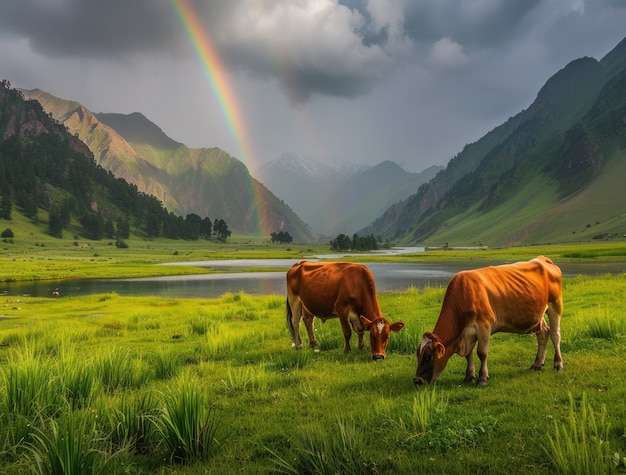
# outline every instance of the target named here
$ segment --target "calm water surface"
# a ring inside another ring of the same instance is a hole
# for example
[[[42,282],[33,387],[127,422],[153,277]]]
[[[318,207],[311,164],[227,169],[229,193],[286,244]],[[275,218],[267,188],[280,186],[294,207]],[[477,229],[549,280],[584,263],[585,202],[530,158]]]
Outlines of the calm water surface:
[[[225,272],[202,275],[182,276],[169,276],[135,279],[100,279],[7,283],[0,283],[0,295],[18,295],[51,296],[53,291],[58,290],[61,297],[72,297],[100,293],[116,293],[122,295],[156,295],[164,297],[194,297],[215,298],[229,292],[234,293],[241,291],[251,295],[285,295],[285,271],[300,260],[280,259],[246,259],[244,260],[221,260],[168,264],[198,266]],[[489,265],[484,261],[457,261],[434,263],[367,263],[374,276],[378,292],[402,291],[412,287],[417,288],[446,286],[452,276],[459,271]],[[619,274],[626,272],[626,262],[616,263],[584,262],[580,263],[559,263],[565,278],[581,275]],[[241,272],[246,268],[276,268],[276,271],[262,272]],[[340,258],[345,255],[332,255],[331,258]],[[394,253],[415,251],[393,250]]]

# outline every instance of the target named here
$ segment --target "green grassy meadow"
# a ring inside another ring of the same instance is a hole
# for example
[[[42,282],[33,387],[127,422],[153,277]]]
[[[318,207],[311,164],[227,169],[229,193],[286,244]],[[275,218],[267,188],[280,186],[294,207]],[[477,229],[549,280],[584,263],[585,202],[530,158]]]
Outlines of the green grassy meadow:
[[[443,287],[379,295],[382,311],[391,321],[404,320],[406,328],[391,338],[386,361],[372,362],[368,347],[343,355],[343,339],[338,321],[316,322],[321,351],[293,350],[285,322],[285,299],[281,296],[253,297],[239,292],[216,299],[185,299],[153,297],[123,297],[112,293],[78,298],[4,297],[0,311],[0,473],[153,473],[160,474],[255,473],[621,473],[626,472],[626,318],[626,275],[570,278],[563,283],[565,308],[562,323],[563,372],[551,369],[552,348],[550,342],[546,366],[541,372],[528,371],[537,350],[534,335],[494,334],[489,353],[490,382],[484,390],[462,384],[466,359],[454,356],[434,386],[415,388],[412,380],[416,369],[415,349],[422,333],[433,328],[443,297]]]

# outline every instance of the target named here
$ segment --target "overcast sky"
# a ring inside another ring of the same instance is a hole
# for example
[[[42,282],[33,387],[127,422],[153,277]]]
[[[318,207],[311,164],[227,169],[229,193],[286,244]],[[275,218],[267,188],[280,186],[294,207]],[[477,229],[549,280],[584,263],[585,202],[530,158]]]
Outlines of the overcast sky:
[[[204,70],[172,0],[3,0],[0,12],[0,77],[20,88],[38,88],[65,99],[76,100],[93,112],[142,113],[172,138],[194,148],[218,146],[250,166],[275,159],[283,152],[295,152],[322,159],[331,157],[370,164],[392,159],[414,172],[435,164],[444,165],[461,149],[531,104],[545,81],[572,60],[588,55],[599,60],[626,36],[626,0],[185,0],[197,13],[223,62],[245,123],[250,156],[243,157]]]

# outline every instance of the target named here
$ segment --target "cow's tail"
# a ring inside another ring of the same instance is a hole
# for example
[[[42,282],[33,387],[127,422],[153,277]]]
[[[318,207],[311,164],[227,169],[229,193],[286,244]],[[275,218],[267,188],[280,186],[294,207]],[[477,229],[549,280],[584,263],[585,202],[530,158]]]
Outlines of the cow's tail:
[[[286,312],[287,326],[290,332],[293,341],[295,341],[295,330],[293,326],[292,317],[292,313],[291,306],[290,306],[288,298],[286,300]]]

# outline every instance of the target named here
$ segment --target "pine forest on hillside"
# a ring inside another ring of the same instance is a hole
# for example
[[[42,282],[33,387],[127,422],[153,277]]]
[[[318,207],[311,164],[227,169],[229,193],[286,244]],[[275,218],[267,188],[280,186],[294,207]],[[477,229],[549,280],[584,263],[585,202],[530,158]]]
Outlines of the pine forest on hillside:
[[[0,83],[0,134],[4,138],[0,145],[0,218],[10,222],[14,208],[32,220],[48,221],[48,233],[59,238],[64,230],[78,233],[89,239],[117,238],[119,246],[132,230],[148,238],[163,236],[174,239],[208,239],[214,236],[224,240],[231,234],[227,224],[222,218],[213,221],[191,213],[184,218],[167,211],[155,197],[138,191],[137,187],[114,175],[96,164],[90,151],[67,131],[64,126],[49,117],[37,101],[25,101],[21,92],[11,88],[7,80]]]

